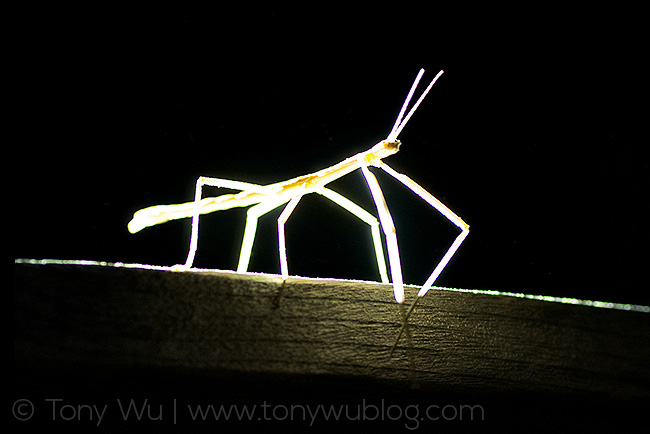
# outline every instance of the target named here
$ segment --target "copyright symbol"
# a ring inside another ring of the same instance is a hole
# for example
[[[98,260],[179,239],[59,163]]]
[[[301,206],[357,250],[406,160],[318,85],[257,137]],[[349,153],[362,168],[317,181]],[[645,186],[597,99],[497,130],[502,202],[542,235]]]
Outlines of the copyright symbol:
[[[12,408],[13,414],[16,419],[20,421],[26,421],[32,418],[34,414],[34,407],[31,401],[26,399],[20,399],[15,401]]]

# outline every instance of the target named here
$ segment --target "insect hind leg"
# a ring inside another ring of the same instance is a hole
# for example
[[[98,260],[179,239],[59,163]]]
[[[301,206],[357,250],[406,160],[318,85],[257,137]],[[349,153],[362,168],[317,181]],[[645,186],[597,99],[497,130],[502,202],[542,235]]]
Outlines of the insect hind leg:
[[[264,191],[262,186],[254,184],[243,182],[224,179],[200,176],[196,182],[194,204],[192,214],[191,233],[189,249],[185,264],[181,265],[176,265],[172,267],[172,271],[184,271],[189,270],[192,266],[195,258],[198,242],[199,217],[201,213],[202,190],[204,185],[208,186],[226,188],[245,191],[258,192]],[[227,209],[233,206],[237,206],[235,202],[230,206],[223,206],[219,209]]]

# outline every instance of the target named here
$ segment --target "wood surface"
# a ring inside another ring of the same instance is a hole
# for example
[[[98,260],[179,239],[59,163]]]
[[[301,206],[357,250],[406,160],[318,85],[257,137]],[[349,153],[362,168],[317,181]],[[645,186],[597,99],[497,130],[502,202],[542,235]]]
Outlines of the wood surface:
[[[650,316],[646,313],[579,306],[503,296],[432,290],[418,305],[409,320],[409,332],[390,355],[402,323],[400,307],[394,301],[391,286],[370,282],[289,278],[277,306],[281,280],[278,276],[227,272],[176,272],[113,266],[16,263],[15,268],[14,313],[14,361],[19,390],[60,390],[102,380],[115,384],[138,384],[146,390],[173,392],[192,383],[193,392],[213,393],[218,384],[228,391],[262,390],[333,399],[345,390],[402,400],[437,397],[489,399],[507,398],[510,403],[528,399],[538,402],[605,403],[628,409],[650,400]],[[407,288],[407,303],[414,298],[417,288]],[[137,382],[138,375],[150,380]]]

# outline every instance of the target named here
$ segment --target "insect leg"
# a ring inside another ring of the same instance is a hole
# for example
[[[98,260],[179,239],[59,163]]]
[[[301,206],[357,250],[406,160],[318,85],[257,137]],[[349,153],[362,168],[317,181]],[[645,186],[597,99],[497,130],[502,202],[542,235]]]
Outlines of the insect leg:
[[[298,203],[302,196],[301,194],[291,199],[277,220],[278,224],[279,250],[281,273],[283,281],[286,281],[288,277],[288,265],[286,251],[286,244],[284,227],[286,222]]]
[[[377,208],[379,219],[386,238],[386,240],[394,294],[396,300],[399,304],[404,302],[404,290],[402,273],[395,227],[387,205],[384,198],[382,191],[376,178],[368,169],[363,161],[360,161],[361,170],[366,180]]]
[[[461,231],[431,274],[418,293],[416,298],[406,313],[403,325],[399,333],[392,351],[394,351],[400,338],[408,324],[408,319],[415,307],[418,301],[427,293],[466,237],[469,232],[469,226],[458,216],[439,200],[406,175],[397,172],[385,163],[381,161],[374,165],[379,167],[410,189],[459,228]]]
[[[266,189],[262,186],[236,181],[212,178],[202,178],[201,185],[205,184],[218,187],[244,190],[238,194],[225,194],[220,196],[203,198],[198,203],[200,214],[204,214],[240,206],[247,206],[260,202],[259,198],[268,194]],[[180,204],[151,206],[137,211],[127,226],[130,233],[136,233],[147,227],[164,223],[171,220],[193,217],[197,204],[195,199],[194,201]]]
[[[397,172],[383,162],[379,162],[375,165],[381,168],[414,192],[459,228],[461,231],[431,274],[418,293],[417,298],[421,298],[427,293],[443,270],[469,233],[469,225],[453,212],[445,205],[422,187],[406,175]],[[415,302],[413,306],[408,313],[409,315],[415,305]]]
[[[271,211],[286,202],[286,200],[275,200],[268,200],[260,203],[250,208],[247,213],[247,217],[237,270],[238,273],[245,273],[248,267],[257,226],[258,218]]]
[[[379,229],[379,222],[375,217],[359,206],[345,197],[334,191],[326,188],[323,188],[315,191],[329,199],[351,213],[370,226],[377,262],[382,283],[389,283],[386,266],[381,237]]]
[[[189,269],[193,264],[197,248],[198,240],[198,232],[199,218],[201,211],[202,188],[204,185],[216,187],[228,188],[240,190],[249,190],[252,192],[263,192],[263,187],[255,184],[216,178],[202,177],[198,178],[196,182],[194,204],[192,212],[192,220],[190,244],[187,258],[185,264],[175,268],[180,269]],[[219,209],[226,209],[229,207],[222,207]]]

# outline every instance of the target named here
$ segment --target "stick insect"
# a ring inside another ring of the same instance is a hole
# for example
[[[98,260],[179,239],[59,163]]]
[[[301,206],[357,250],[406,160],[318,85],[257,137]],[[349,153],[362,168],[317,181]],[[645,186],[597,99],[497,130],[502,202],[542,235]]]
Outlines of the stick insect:
[[[401,144],[398,137],[434,84],[442,74],[442,70],[436,75],[407,113],[407,109],[425,71],[421,68],[410,89],[393,126],[386,138],[368,149],[320,171],[269,185],[259,185],[238,181],[200,176],[196,182],[194,201],[182,204],[153,206],[137,211],[128,225],[129,232],[135,233],[147,227],[182,218],[192,217],[189,251],[185,264],[173,268],[184,272],[192,267],[197,248],[199,221],[199,215],[237,207],[249,207],[237,269],[238,274],[247,272],[258,221],[261,216],[281,206],[286,204],[277,221],[281,278],[285,283],[289,275],[285,239],[285,224],[303,196],[312,193],[320,194],[354,215],[370,226],[381,281],[386,284],[390,283],[388,276],[379,225],[384,232],[395,301],[403,306],[404,298],[404,286],[397,237],[393,221],[376,176],[367,168],[371,166],[381,169],[414,192],[461,230],[418,293],[404,320],[408,318],[418,300],[427,293],[469,233],[469,226],[443,203],[406,175],[397,172],[381,160],[398,152]],[[330,183],[358,169],[361,169],[377,209],[379,219],[342,195],[326,187]],[[209,186],[240,190],[238,194],[225,194],[215,197],[202,198],[202,186]]]

